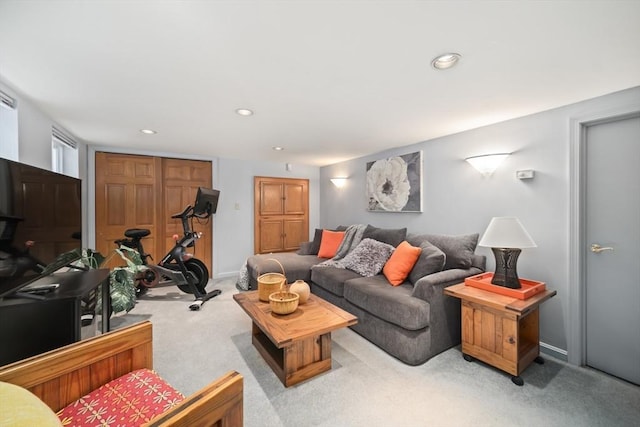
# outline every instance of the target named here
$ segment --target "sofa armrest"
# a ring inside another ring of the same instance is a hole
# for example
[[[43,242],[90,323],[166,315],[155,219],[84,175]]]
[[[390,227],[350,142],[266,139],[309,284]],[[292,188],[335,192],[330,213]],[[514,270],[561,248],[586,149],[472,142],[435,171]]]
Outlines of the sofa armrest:
[[[460,302],[455,298],[445,295],[443,291],[447,286],[462,282],[465,278],[482,272],[484,270],[474,267],[467,269],[450,269],[425,276],[416,282],[414,286],[413,296],[429,302],[429,326],[431,333],[431,348],[432,354],[437,354],[460,343],[461,337],[461,331]]]
[[[243,377],[235,371],[231,371],[222,377],[206,386],[169,410],[151,420],[143,427],[176,426],[211,426],[215,425],[230,426],[243,426]]]
[[[468,269],[449,269],[427,275],[418,280],[415,284],[412,296],[431,302],[431,300],[436,293],[442,294],[442,290],[444,287],[463,282],[466,277],[469,277],[483,272],[483,269],[472,267]]]

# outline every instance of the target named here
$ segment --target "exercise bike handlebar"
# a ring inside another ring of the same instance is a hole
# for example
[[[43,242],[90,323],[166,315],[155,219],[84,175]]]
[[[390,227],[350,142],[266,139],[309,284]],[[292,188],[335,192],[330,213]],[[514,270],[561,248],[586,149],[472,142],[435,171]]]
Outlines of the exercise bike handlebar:
[[[185,219],[190,217],[194,215],[190,215],[190,214],[193,209],[194,208],[190,205],[188,205],[184,210],[184,211],[178,214],[175,214],[171,216],[171,218],[176,219],[180,218]]]

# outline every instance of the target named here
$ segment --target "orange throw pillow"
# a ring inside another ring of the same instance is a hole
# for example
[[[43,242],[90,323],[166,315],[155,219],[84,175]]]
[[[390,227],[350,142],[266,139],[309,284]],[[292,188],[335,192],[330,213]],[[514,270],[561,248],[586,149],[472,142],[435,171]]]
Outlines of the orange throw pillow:
[[[406,241],[400,243],[384,266],[383,273],[392,286],[397,286],[403,283],[413,268],[421,253],[422,249],[411,245]]]
[[[335,256],[340,245],[344,237],[345,232],[339,232],[327,230],[323,230],[322,235],[319,251],[317,256],[321,258],[331,258]]]

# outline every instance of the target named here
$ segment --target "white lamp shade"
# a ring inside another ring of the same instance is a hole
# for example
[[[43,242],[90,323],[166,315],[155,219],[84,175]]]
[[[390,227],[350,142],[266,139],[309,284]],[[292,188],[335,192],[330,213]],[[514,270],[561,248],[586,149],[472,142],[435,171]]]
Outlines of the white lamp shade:
[[[490,222],[485,232],[478,245],[483,247],[500,248],[525,248],[538,247],[520,222],[517,217],[494,217]]]
[[[477,170],[482,174],[486,176],[491,175],[495,171],[498,166],[505,158],[509,156],[509,153],[500,153],[498,154],[493,154],[477,156],[471,157],[464,159],[469,163]]]
[[[341,188],[346,184],[347,178],[345,177],[338,177],[334,178],[330,178],[330,180],[336,187]]]

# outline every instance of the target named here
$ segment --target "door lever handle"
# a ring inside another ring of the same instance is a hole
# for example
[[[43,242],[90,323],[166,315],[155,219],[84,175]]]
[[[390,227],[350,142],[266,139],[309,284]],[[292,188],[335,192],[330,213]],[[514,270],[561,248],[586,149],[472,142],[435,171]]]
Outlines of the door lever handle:
[[[601,252],[611,250],[609,251],[614,251],[614,248],[612,247],[602,247],[601,245],[594,243],[592,244],[591,245],[591,251],[594,253],[599,253]]]

